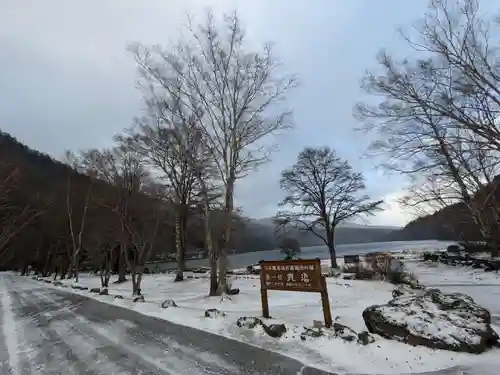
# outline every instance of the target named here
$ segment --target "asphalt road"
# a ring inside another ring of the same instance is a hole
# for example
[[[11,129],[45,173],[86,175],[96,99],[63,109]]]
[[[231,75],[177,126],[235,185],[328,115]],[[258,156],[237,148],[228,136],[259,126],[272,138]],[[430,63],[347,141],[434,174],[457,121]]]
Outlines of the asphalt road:
[[[187,375],[210,374],[288,374],[319,375],[328,373],[308,367],[297,361],[281,355],[205,332],[153,318],[86,298],[47,287],[28,278],[5,274],[0,275],[0,375],[44,374],[135,375],[158,374]]]

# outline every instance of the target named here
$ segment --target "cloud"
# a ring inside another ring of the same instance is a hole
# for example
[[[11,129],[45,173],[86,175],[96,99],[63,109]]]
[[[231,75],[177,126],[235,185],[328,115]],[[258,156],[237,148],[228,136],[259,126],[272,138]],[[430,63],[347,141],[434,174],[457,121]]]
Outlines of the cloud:
[[[403,226],[407,223],[414,218],[410,212],[399,204],[398,201],[400,199],[404,196],[405,192],[403,190],[399,190],[388,194],[381,199],[384,199],[384,211],[377,214],[374,218],[370,219],[370,223],[376,225]]]
[[[280,171],[293,163],[299,151],[305,146],[332,146],[358,170],[365,172],[369,192],[374,198],[389,194],[401,185],[397,178],[390,184],[374,170],[376,161],[359,158],[371,139],[352,130],[357,126],[352,116],[352,106],[363,97],[359,87],[359,81],[366,68],[370,66],[380,46],[394,46],[394,29],[407,19],[412,20],[423,6],[387,0],[382,7],[376,2],[329,0],[317,0],[309,3],[285,0],[256,0],[250,1],[226,0],[147,0],[94,0],[78,1],[56,0],[3,0],[0,13],[0,127],[31,147],[58,157],[67,149],[77,150],[82,148],[111,146],[113,135],[131,125],[133,117],[139,115],[143,105],[135,84],[137,77],[133,59],[125,52],[128,42],[139,41],[148,44],[170,45],[176,41],[185,24],[187,13],[201,14],[210,6],[218,16],[237,7],[250,42],[254,46],[267,41],[275,41],[277,55],[284,61],[283,70],[297,72],[302,80],[302,86],[290,95],[289,105],[294,109],[296,130],[279,140],[281,150],[273,156],[273,162],[237,184],[236,200],[250,216],[262,217],[273,215],[282,196],[278,184]]]

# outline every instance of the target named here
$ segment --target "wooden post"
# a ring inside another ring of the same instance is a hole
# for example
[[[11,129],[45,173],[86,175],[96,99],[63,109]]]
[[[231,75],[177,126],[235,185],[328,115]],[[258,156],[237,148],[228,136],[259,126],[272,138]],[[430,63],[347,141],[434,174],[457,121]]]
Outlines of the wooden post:
[[[265,319],[270,317],[269,313],[268,296],[267,290],[265,282],[265,278],[264,271],[262,265],[261,266],[260,273],[261,295],[262,315]]]
[[[265,318],[270,318],[269,311],[268,301],[268,297],[267,290],[265,289],[261,289],[261,296],[262,312],[262,316]]]
[[[326,328],[330,328],[332,325],[332,319],[330,306],[328,293],[327,289],[326,280],[324,276],[321,276],[321,281],[323,289],[321,293],[322,306]],[[266,303],[267,301],[267,292],[266,294]]]

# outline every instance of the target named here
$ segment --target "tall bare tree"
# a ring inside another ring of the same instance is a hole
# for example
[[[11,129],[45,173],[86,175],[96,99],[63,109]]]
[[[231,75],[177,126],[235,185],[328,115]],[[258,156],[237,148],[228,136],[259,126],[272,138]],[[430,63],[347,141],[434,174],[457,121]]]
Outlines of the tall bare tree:
[[[276,221],[280,225],[310,232],[324,241],[329,250],[332,269],[337,268],[335,245],[335,230],[338,224],[347,219],[354,218],[361,215],[370,215],[377,211],[381,210],[382,200],[372,201],[369,196],[362,193],[365,189],[364,179],[361,173],[354,172],[348,162],[338,157],[333,149],[326,147],[320,148],[306,148],[299,153],[297,161],[292,167],[283,171],[281,175],[280,186],[287,193],[280,205],[288,210],[280,211],[276,216]]]
[[[378,62],[383,71],[368,74],[363,83],[365,90],[383,99],[376,105],[359,104],[356,109],[356,115],[364,121],[363,129],[374,131],[378,137],[372,149],[387,159],[386,166],[410,176],[413,182],[411,193],[403,202],[413,205],[442,206],[461,200],[469,209],[472,217],[492,244],[492,250],[497,252],[499,239],[491,234],[497,232],[499,206],[494,193],[483,197],[481,202],[476,193],[491,184],[498,185],[493,177],[498,173],[497,167],[500,148],[497,118],[499,114],[500,72],[494,47],[491,43],[491,24],[481,17],[477,0],[450,1],[446,0],[432,0],[429,4],[429,9],[422,21],[415,28],[416,34],[403,35],[409,45],[420,54],[416,58],[397,60],[384,51],[379,55]]]
[[[175,232],[178,267],[175,281],[182,281],[185,268],[185,256],[188,243],[188,229],[190,212],[196,198],[195,194],[198,190],[195,185],[198,181],[195,175],[191,160],[198,158],[199,141],[192,133],[192,127],[190,123],[178,117],[183,113],[172,113],[166,101],[156,98],[153,92],[145,91],[145,95],[151,95],[146,101],[148,105],[148,115],[137,120],[137,126],[129,130],[127,136],[122,140],[143,155],[151,168],[156,171],[168,188],[171,203],[175,208]]]
[[[133,46],[132,50],[143,75],[150,86],[157,90],[158,96],[163,96],[174,113],[184,113],[185,117],[193,119],[202,132],[202,138],[217,169],[219,179],[222,183],[224,192],[224,211],[226,215],[223,246],[219,249],[218,260],[219,266],[218,289],[219,295],[227,291],[227,252],[230,242],[231,223],[234,207],[234,191],[236,181],[267,161],[272,147],[266,147],[265,137],[290,127],[290,111],[280,106],[287,93],[297,83],[294,75],[280,75],[278,69],[280,65],[269,43],[260,52],[252,52],[246,49],[245,33],[236,14],[229,15],[219,24],[210,12],[204,24],[189,27],[190,37],[173,48]]]
[[[71,260],[70,273],[69,277],[74,277],[78,283],[79,271],[79,260],[81,256],[85,226],[93,184],[90,175],[88,183],[76,182],[72,183],[71,177],[74,172],[80,169],[78,157],[73,153],[68,150],[65,154],[65,162],[72,168],[68,170],[66,193],[66,205],[68,217],[68,223],[71,240],[72,249]],[[79,188],[84,187],[83,197]],[[78,206],[82,207],[80,211],[75,210]],[[83,205],[81,201],[83,198]]]

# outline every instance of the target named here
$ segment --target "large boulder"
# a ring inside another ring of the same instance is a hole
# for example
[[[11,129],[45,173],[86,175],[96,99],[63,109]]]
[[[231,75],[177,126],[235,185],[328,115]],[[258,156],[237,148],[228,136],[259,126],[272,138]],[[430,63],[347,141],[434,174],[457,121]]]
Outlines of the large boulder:
[[[413,345],[420,345],[435,349],[442,349],[460,352],[481,353],[497,344],[498,336],[491,327],[491,319],[490,314],[487,310],[475,303],[471,297],[460,293],[445,294],[436,289],[430,289],[414,295],[404,294],[394,299],[387,304],[371,306],[364,310],[363,317],[369,332],[378,334],[384,337],[404,342]]]

